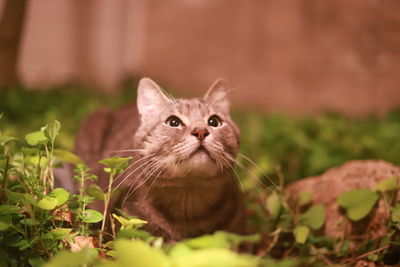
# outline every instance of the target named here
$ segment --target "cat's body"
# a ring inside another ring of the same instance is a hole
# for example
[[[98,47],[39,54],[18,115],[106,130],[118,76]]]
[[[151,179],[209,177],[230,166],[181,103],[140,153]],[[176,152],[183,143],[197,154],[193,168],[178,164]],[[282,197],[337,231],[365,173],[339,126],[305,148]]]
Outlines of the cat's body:
[[[106,188],[108,180],[97,160],[110,156],[111,151],[133,150],[114,154],[133,156],[132,166],[113,183],[127,190],[113,203],[125,212],[148,221],[147,230],[154,234],[173,240],[210,233],[216,230],[224,230],[244,234],[244,218],[241,193],[238,189],[232,168],[239,144],[239,130],[229,117],[229,103],[226,97],[226,86],[220,80],[214,84],[203,98],[195,99],[171,99],[165,96],[157,85],[149,79],[143,79],[139,85],[137,106],[128,106],[117,111],[101,110],[88,117],[81,127],[76,144],[76,153],[83,158],[99,177],[98,183],[102,188]]]

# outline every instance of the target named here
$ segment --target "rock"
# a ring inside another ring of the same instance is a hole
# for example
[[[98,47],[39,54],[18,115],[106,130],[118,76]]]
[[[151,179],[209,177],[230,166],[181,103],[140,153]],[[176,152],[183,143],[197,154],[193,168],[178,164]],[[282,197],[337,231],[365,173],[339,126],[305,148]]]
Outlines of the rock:
[[[341,194],[347,191],[364,188],[375,190],[376,185],[382,180],[396,176],[400,176],[400,167],[381,160],[362,160],[358,161],[350,161],[338,167],[333,168],[320,175],[303,179],[287,186],[286,191],[290,201],[294,201],[300,192],[307,191],[312,194],[312,200],[313,204],[324,204],[326,213],[326,219],[325,226],[323,230],[325,235],[336,238],[340,238],[347,232],[353,245],[362,240],[376,240],[385,236],[389,215],[383,200],[381,199],[370,214],[365,218],[359,221],[355,222],[346,223],[343,210],[336,204],[336,198]],[[399,194],[397,193],[396,199],[399,200]]]

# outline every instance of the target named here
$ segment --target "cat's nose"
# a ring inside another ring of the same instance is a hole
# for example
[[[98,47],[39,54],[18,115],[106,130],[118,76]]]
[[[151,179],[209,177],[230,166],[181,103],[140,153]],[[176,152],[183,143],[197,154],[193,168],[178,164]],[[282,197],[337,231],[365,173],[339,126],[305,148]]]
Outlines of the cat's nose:
[[[192,132],[191,134],[196,137],[197,137],[197,139],[201,141],[205,139],[209,134],[208,130],[205,128],[195,128]]]

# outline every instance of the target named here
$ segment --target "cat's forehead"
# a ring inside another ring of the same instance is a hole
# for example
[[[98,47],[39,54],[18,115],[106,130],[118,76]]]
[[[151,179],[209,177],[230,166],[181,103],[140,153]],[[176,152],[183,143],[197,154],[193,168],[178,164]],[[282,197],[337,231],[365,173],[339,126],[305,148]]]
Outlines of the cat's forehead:
[[[174,110],[176,113],[181,114],[192,116],[203,116],[207,115],[211,112],[213,111],[212,107],[201,99],[196,98],[194,99],[178,99],[175,101]]]

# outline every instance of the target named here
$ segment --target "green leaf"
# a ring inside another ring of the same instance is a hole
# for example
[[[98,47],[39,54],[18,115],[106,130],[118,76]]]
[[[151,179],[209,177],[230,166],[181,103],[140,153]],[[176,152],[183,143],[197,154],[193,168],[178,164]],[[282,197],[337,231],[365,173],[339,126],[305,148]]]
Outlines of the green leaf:
[[[84,211],[82,215],[82,221],[88,223],[95,223],[99,222],[103,220],[103,214],[95,210],[89,209],[88,209]]]
[[[23,154],[28,155],[37,155],[39,153],[39,149],[35,148],[26,147],[22,147],[22,150]]]
[[[385,192],[399,189],[398,182],[398,177],[394,177],[392,178],[386,179],[379,182],[376,187],[376,190],[381,192]]]
[[[369,256],[367,257],[369,261],[373,261],[374,262],[378,261],[379,257],[379,254],[369,254],[371,255],[367,255]]]
[[[55,157],[59,160],[63,162],[75,164],[78,164],[83,162],[81,158],[78,157],[78,156],[71,152],[66,150],[56,149],[55,148],[53,153]]]
[[[240,235],[232,233],[221,231],[217,231],[213,234],[223,233],[227,238],[232,245],[238,245],[244,242],[248,242],[253,243],[257,242],[261,240],[261,235],[259,234],[244,235]]]
[[[145,266],[148,267],[168,267],[172,265],[168,257],[160,250],[153,248],[148,244],[143,241],[139,240],[126,240],[122,239],[115,242],[115,250],[116,254],[117,262],[119,266],[141,267]]]
[[[303,261],[301,260],[292,258],[286,259],[280,259],[278,260],[272,259],[266,258],[268,259],[263,260],[264,265],[261,266],[270,267],[296,267],[303,266],[298,263]]]
[[[116,258],[116,252],[114,250],[110,250],[106,252],[106,255],[112,258]]]
[[[212,234],[204,235],[189,239],[182,242],[191,248],[197,249],[202,248],[225,248],[227,249],[233,246],[236,246],[244,242],[258,242],[261,237],[259,234],[249,235],[239,235],[222,231],[217,231]]]
[[[392,211],[391,217],[391,220],[396,223],[400,223],[400,203],[397,203],[394,208],[393,206],[391,209]]]
[[[43,130],[47,138],[48,137],[54,144],[54,141],[56,137],[59,133],[61,126],[60,122],[56,120],[53,121],[49,123],[41,129]]]
[[[18,213],[20,212],[21,208],[19,206],[11,205],[0,205],[0,214],[3,215]]]
[[[214,234],[208,235],[204,235],[194,238],[185,241],[185,244],[192,248],[229,248],[230,244],[228,240],[228,236],[223,232],[217,232]]]
[[[57,199],[57,203],[56,206],[59,206],[67,202],[69,198],[70,194],[69,192],[62,188],[57,188],[53,190],[53,192],[49,195]]]
[[[1,144],[6,143],[10,141],[18,140],[17,139],[17,138],[9,136],[6,136],[0,135],[0,142]]]
[[[130,239],[133,238],[138,238],[143,240],[147,240],[152,237],[148,232],[141,230],[130,228],[126,228],[124,229],[120,229],[117,233],[117,238],[121,239],[124,238]]]
[[[266,201],[266,207],[269,213],[272,217],[273,219],[277,219],[280,213],[282,207],[279,195],[275,192],[273,192],[273,193],[269,195]]]
[[[26,135],[25,138],[28,144],[32,146],[36,146],[36,145],[45,143],[49,140],[48,139],[45,135],[43,131],[37,131]]]
[[[311,207],[305,212],[299,216],[299,223],[307,226],[314,230],[317,230],[321,228],[324,223],[325,219],[325,210],[323,204],[318,204],[320,205],[315,205]]]
[[[112,214],[112,216],[120,222],[122,226],[121,227],[122,230],[128,228],[132,228],[132,226],[137,226],[137,229],[145,224],[147,224],[147,221],[142,220],[137,218],[134,218],[126,219],[122,217],[115,214]]]
[[[34,226],[39,225],[39,221],[35,219],[31,218],[24,218],[20,220],[19,223],[29,226]]]
[[[39,256],[35,256],[34,258],[30,258],[28,261],[31,266],[34,267],[40,267],[44,265],[45,263],[45,261]]]
[[[104,193],[101,188],[97,185],[95,184],[91,184],[86,190],[87,194],[93,197],[98,200],[104,201]]]
[[[4,222],[0,220],[0,231],[4,231],[8,229],[11,225],[11,224]]]
[[[21,193],[9,191],[7,189],[7,195],[15,202],[22,202],[24,206],[33,205],[37,205],[36,201],[32,195],[27,193]]]
[[[8,229],[12,224],[12,221],[11,216],[5,216],[2,214],[1,213],[0,222],[0,231],[4,231]]]
[[[46,264],[42,266],[47,267],[71,267],[92,266],[90,264],[94,262],[98,258],[98,254],[96,250],[97,249],[86,247],[82,249],[82,250],[78,252],[62,251],[58,253]]]
[[[38,202],[37,206],[40,208],[47,210],[52,210],[56,207],[58,202],[57,199],[58,198],[47,196],[43,198],[43,199]]]
[[[103,159],[98,162],[109,167],[113,169],[117,169],[118,168],[124,164],[128,163],[132,158],[132,157],[125,157],[114,156],[114,157]]]
[[[191,253],[193,249],[192,250],[189,246],[182,242],[180,242],[173,246],[169,253],[169,256],[172,260],[180,258],[185,256]]]
[[[300,207],[310,204],[312,200],[312,194],[310,192],[306,191],[302,191],[299,195],[297,200],[298,204]]]
[[[300,244],[304,244],[306,241],[309,234],[310,230],[307,226],[296,226],[294,230],[293,229],[293,233],[295,237],[296,242]]]
[[[63,239],[71,233],[72,229],[73,228],[59,228],[55,229],[52,229],[50,233],[52,234],[55,240],[61,240]]]
[[[368,189],[358,189],[356,190],[349,191],[340,195],[337,199],[337,203],[342,207],[346,209],[347,216],[350,220],[357,221],[367,216],[372,209],[379,197],[377,193]]]
[[[219,248],[205,248],[205,249],[186,251],[186,253],[178,254],[174,256],[173,261],[175,265],[173,266],[182,267],[243,267],[254,267],[259,266],[259,258],[249,255],[235,253],[227,249]]]
[[[19,248],[20,251],[24,250],[30,246],[28,245],[30,245],[28,241],[24,239],[21,240],[17,243],[14,245]]]
[[[35,256],[34,258],[30,258],[28,261],[31,266],[34,267],[40,267],[44,265],[45,263],[45,261],[39,256]]]

